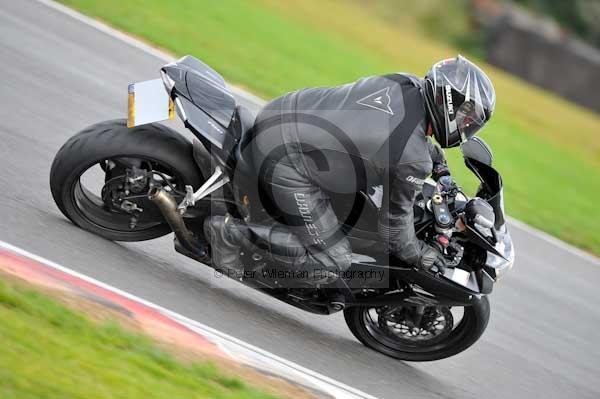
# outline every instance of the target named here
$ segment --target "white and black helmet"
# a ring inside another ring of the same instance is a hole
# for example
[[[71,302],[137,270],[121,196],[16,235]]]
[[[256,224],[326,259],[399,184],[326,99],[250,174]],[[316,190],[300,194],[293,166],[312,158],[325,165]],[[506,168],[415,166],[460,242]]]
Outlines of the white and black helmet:
[[[427,109],[436,141],[444,148],[456,146],[474,136],[485,124],[491,117],[495,107],[496,97],[492,82],[482,70],[464,57],[459,55],[458,57],[441,61],[435,64],[427,74],[424,81],[424,87]]]

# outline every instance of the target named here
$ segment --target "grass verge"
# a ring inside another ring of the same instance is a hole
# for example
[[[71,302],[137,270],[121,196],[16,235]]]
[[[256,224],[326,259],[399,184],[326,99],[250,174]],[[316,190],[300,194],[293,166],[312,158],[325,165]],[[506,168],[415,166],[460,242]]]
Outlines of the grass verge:
[[[211,65],[227,79],[266,97],[272,97],[301,87],[340,84],[368,75],[404,70],[423,75],[431,64],[438,59],[455,55],[457,51],[422,35],[412,24],[391,23],[364,3],[323,0],[291,0],[283,2],[272,0],[224,0],[217,2],[186,0],[167,2],[160,0],[103,0],[61,0],[62,2],[180,55],[193,54]],[[484,64],[494,81],[498,94],[498,105],[495,117],[482,136],[494,147],[497,166],[505,178],[507,211],[510,215],[600,256],[600,231],[596,225],[600,218],[600,211],[592,201],[600,192],[600,117]],[[473,183],[455,151],[448,151],[456,176],[472,189]]]
[[[116,321],[95,322],[15,280],[0,275],[0,360],[0,397],[4,399],[73,398],[174,398],[238,398],[267,399],[273,396],[250,386],[239,378],[223,372],[211,362],[183,362],[160,348],[148,337],[124,329]]]

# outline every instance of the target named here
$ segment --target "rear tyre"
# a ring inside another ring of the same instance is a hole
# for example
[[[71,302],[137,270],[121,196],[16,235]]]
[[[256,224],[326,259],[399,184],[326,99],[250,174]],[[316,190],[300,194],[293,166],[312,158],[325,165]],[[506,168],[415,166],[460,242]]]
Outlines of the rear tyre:
[[[386,323],[373,323],[369,315],[374,308],[362,307],[350,307],[345,309],[344,314],[347,325],[355,337],[365,345],[377,351],[394,358],[407,361],[430,361],[443,359],[457,354],[467,349],[477,341],[486,329],[490,314],[490,307],[487,297],[475,300],[472,306],[465,307],[460,321],[449,329],[443,330],[440,335],[431,339],[421,339],[417,334],[416,339],[411,341],[390,333],[390,329]],[[448,307],[442,307],[438,313],[442,318],[449,313]],[[448,319],[452,320],[451,314]]]
[[[127,129],[126,120],[119,119],[97,123],[83,130],[68,140],[57,153],[51,167],[50,178],[51,191],[56,204],[63,214],[79,227],[114,241],[140,241],[152,239],[168,234],[171,230],[156,207],[144,198],[146,189],[140,190],[138,203],[142,205],[139,221],[133,228],[131,224],[131,215],[107,205],[103,192],[102,196],[95,195],[82,184],[82,174],[99,164],[106,173],[108,162],[118,163],[122,171],[133,165],[139,167],[158,171],[166,178],[173,190],[184,191],[187,184],[197,188],[202,184],[203,178],[193,158],[192,144],[177,132],[160,124],[150,124]],[[106,183],[113,176],[106,175]]]

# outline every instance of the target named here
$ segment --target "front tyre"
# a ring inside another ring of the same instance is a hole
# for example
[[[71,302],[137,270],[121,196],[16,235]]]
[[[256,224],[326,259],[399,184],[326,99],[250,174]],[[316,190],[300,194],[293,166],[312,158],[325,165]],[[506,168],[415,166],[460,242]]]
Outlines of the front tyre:
[[[97,123],[85,129],[69,139],[57,153],[51,167],[50,180],[51,191],[55,202],[63,214],[79,227],[114,241],[139,241],[152,239],[168,234],[171,230],[154,204],[146,197],[151,186],[159,185],[174,195],[185,192],[185,184],[198,188],[204,180],[195,163],[191,143],[175,131],[159,124],[149,124],[127,129],[126,120],[119,119]]]
[[[465,350],[475,343],[485,331],[490,315],[490,306],[487,297],[483,297],[474,301],[472,306],[463,307],[458,322],[448,307],[426,307],[421,326],[417,330],[411,323],[410,308],[397,307],[397,310],[386,307],[375,308],[371,307],[350,307],[345,309],[344,314],[347,325],[355,337],[365,345],[379,352],[397,359],[408,361],[430,361],[443,359],[457,354]]]

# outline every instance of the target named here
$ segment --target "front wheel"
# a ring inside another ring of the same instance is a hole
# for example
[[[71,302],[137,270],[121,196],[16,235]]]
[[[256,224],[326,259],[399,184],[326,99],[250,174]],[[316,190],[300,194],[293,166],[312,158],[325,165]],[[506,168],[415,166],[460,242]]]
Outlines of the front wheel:
[[[415,306],[353,307],[347,308],[344,312],[346,323],[356,338],[368,347],[387,355],[401,360],[412,361],[432,361],[446,358],[462,352],[475,343],[483,333],[489,320],[490,308],[487,296],[474,301],[472,306],[461,307],[433,306],[422,309],[418,327],[414,325],[415,315]]]
[[[204,180],[194,161],[191,143],[175,131],[159,124],[149,124],[128,129],[125,120],[111,120],[92,125],[69,139],[57,153],[51,168],[50,181],[52,195],[61,212],[79,227],[114,241],[141,241],[155,238],[168,234],[171,230],[158,209],[147,197],[150,188],[159,186],[177,197],[184,193],[186,184],[198,188]]]

